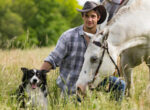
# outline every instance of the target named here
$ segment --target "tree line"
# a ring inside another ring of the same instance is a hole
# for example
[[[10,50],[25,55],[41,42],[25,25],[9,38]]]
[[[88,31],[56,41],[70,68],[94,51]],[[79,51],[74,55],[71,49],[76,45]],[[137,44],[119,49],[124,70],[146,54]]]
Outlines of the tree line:
[[[76,11],[76,8],[81,8],[78,4],[76,0],[0,0],[0,48],[6,49],[11,48],[22,48],[39,47],[53,45],[55,45],[58,39],[63,32],[68,29],[76,26],[82,24],[82,20],[80,13]]]

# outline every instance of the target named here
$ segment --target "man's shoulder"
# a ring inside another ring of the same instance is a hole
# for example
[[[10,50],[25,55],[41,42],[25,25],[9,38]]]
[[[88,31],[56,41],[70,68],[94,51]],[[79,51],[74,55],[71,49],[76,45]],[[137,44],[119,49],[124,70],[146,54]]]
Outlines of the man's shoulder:
[[[79,34],[80,29],[81,31],[81,26],[79,26],[77,27],[71,28],[66,31],[62,34],[62,37],[69,40],[70,38],[71,40],[71,38],[76,36],[76,38]]]
[[[79,31],[81,28],[81,26],[79,26],[77,27],[71,28],[64,32],[64,34],[73,34],[79,32]]]

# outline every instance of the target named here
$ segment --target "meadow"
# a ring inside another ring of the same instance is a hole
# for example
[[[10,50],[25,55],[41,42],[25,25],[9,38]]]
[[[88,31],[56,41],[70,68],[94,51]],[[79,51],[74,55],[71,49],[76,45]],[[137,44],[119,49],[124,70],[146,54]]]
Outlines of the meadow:
[[[50,71],[47,75],[48,85],[48,92],[49,90],[48,99],[48,106],[49,110],[150,110],[150,91],[149,94],[146,90],[148,83],[149,85],[149,79],[148,68],[144,63],[134,69],[134,72],[133,77],[134,75],[135,94],[131,97],[130,98],[125,96],[125,97],[122,103],[120,104],[113,100],[110,100],[110,95],[111,94],[100,91],[88,91],[88,95],[85,99],[85,100],[80,103],[76,101],[76,97],[74,96],[65,99],[65,100],[60,97],[60,91],[56,84],[56,80],[59,73],[59,68],[55,70]],[[39,48],[20,50],[21,49],[5,50],[0,50],[0,110],[20,110],[20,108],[18,108],[17,102],[15,99],[15,95],[12,95],[16,90],[21,82],[22,73],[20,69],[22,67],[32,68],[36,68],[39,69],[44,59],[50,52],[55,47],[46,47],[44,48]]]

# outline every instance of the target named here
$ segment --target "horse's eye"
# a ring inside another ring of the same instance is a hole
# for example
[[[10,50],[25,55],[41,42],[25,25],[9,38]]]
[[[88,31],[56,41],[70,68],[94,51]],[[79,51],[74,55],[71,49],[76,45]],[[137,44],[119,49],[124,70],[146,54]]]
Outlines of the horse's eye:
[[[96,41],[93,41],[94,44],[100,47],[101,47],[101,43]]]
[[[91,63],[93,63],[97,62],[98,57],[96,56],[92,56],[90,59]]]

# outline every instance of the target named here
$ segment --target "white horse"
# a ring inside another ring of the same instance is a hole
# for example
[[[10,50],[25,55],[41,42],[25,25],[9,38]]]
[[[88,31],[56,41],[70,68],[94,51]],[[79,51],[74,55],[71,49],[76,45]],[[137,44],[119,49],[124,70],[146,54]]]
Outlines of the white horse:
[[[125,79],[127,83],[127,89],[130,89],[130,85],[132,82],[131,74],[132,70],[132,68],[142,63],[142,61],[145,61],[150,70],[150,48],[150,35],[150,1],[148,0],[135,0],[127,9],[126,11],[120,9],[121,14],[116,15],[115,20],[113,20],[104,30],[102,34],[101,32],[93,37],[88,45],[88,47],[85,53],[85,58],[84,63],[79,76],[78,80],[76,84],[77,92],[77,94],[81,93],[82,95],[86,93],[86,88],[92,83],[94,88],[98,86],[98,85],[104,78],[113,74],[116,68],[117,60],[118,56],[121,55],[121,65],[123,68],[122,72],[123,71]],[[128,91],[128,94],[130,94],[130,91]]]

